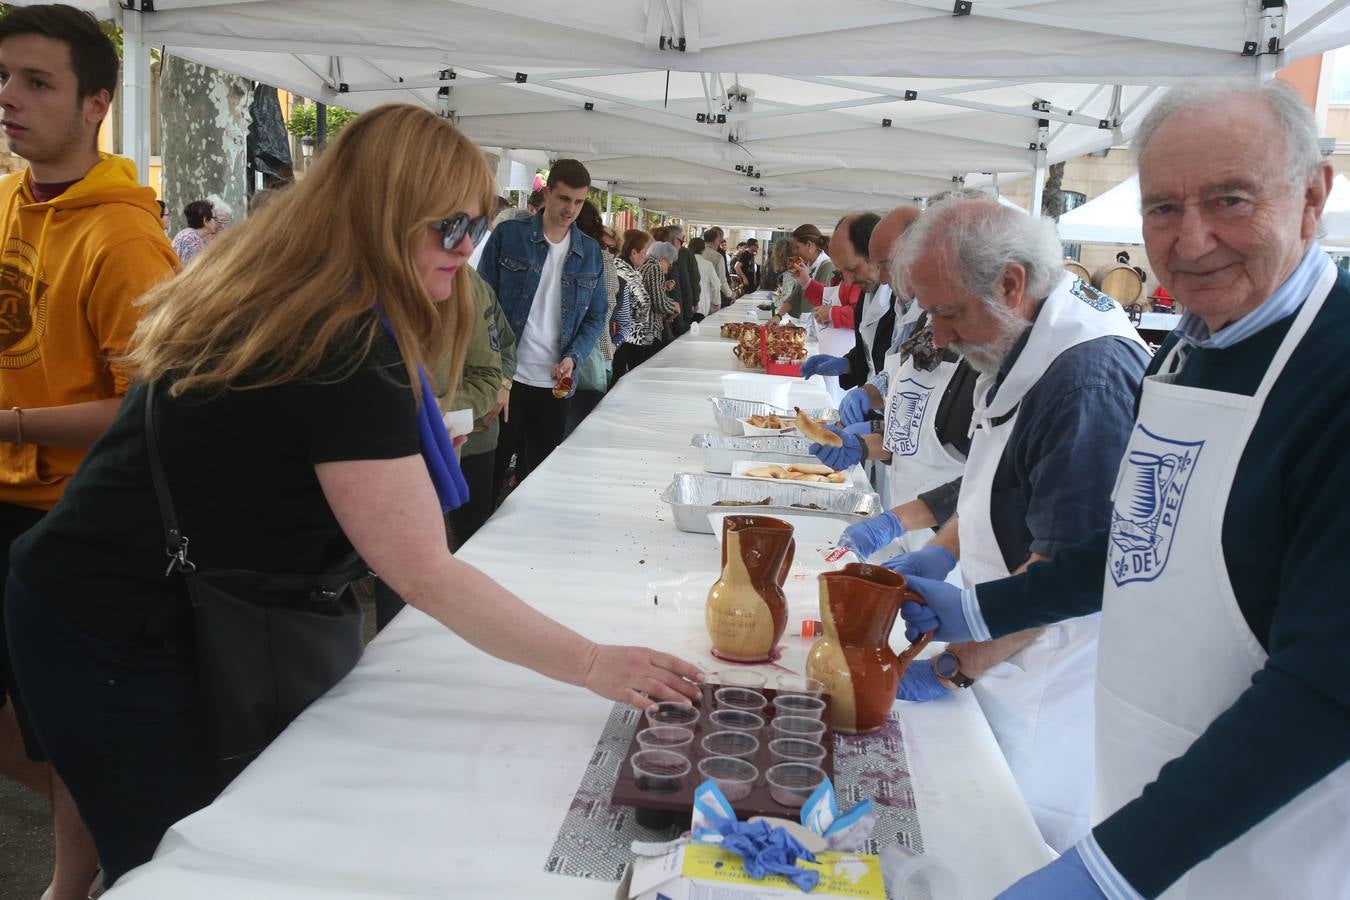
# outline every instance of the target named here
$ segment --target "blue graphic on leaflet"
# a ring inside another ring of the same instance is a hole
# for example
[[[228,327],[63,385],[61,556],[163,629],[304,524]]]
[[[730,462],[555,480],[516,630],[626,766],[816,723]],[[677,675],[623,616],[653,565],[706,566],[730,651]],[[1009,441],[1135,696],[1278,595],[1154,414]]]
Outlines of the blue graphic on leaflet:
[[[896,387],[886,419],[886,433],[882,446],[894,455],[912,456],[917,453],[924,414],[933,390],[933,386],[926,386],[907,378],[900,381]]]
[[[1116,585],[1154,581],[1165,571],[1185,500],[1186,489],[1205,441],[1186,442],[1169,439],[1152,433],[1138,424],[1137,432],[1130,444],[1113,507],[1108,550],[1108,567]]]

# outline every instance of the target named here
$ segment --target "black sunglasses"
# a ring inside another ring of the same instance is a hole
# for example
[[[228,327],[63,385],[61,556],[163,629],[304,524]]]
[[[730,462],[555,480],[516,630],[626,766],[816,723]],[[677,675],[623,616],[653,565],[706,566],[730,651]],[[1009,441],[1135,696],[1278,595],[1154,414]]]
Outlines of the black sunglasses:
[[[442,246],[447,251],[451,251],[468,235],[472,244],[477,245],[487,230],[489,222],[486,214],[471,220],[467,213],[459,212],[448,218],[435,223],[431,226],[442,233]]]

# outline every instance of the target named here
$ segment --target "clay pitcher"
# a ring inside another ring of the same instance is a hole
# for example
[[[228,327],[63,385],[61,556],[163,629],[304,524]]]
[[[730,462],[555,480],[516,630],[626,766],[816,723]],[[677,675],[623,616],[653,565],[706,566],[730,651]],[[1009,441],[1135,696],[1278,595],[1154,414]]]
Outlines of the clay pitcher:
[[[851,734],[868,733],[881,729],[895,700],[898,684],[907,665],[928,643],[933,634],[924,634],[898,657],[889,647],[888,638],[904,601],[924,602],[921,596],[909,589],[904,576],[878,566],[856,563],[819,576],[820,606],[824,635],[816,640],[807,655],[806,674],[824,683],[830,696],[829,714],[834,731]]]
[[[712,585],[707,598],[705,617],[715,656],[737,662],[762,662],[771,659],[787,625],[787,607],[783,589],[795,552],[792,526],[778,519],[751,515],[731,515],[723,518],[722,565],[721,577]]]

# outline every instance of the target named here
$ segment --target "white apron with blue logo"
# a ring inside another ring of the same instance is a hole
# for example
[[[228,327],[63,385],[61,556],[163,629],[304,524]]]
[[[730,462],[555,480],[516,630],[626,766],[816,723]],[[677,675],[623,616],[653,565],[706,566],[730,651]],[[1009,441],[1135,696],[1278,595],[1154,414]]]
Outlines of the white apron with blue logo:
[[[896,353],[887,356],[889,387],[884,406],[885,416],[882,446],[892,455],[887,470],[886,506],[892,508],[913,500],[920,494],[947,483],[960,476],[966,463],[964,455],[940,442],[934,422],[942,399],[958,367],[957,363],[943,361],[931,372],[915,368],[911,357]],[[920,529],[901,538],[901,552],[908,552],[924,546],[934,535],[930,529]]]
[[[1088,831],[1092,806],[1092,706],[1098,615],[1049,625],[1031,644],[979,677],[972,687],[1045,841],[1060,853],[1075,843]],[[1012,432],[1021,401],[1060,354],[1084,342],[1111,335],[1143,343],[1120,306],[1067,274],[1045,301],[1025,345],[991,403],[987,398],[995,376],[981,374],[976,386],[972,443],[964,474],[958,506],[961,574],[967,587],[1009,576],[990,518],[991,488],[997,467]]]
[[[1208,726],[1239,699],[1268,658],[1237,605],[1222,547],[1223,520],[1238,465],[1273,384],[1320,309],[1336,278],[1329,260],[1252,397],[1177,385],[1175,379],[1180,343],[1157,374],[1145,380],[1136,425],[1115,486],[1103,605],[1096,697],[1096,812],[1103,819],[1140,794],[1167,762],[1183,754]],[[1350,766],[1348,762],[1189,872],[1162,895],[1169,900],[1184,898],[1350,898]]]

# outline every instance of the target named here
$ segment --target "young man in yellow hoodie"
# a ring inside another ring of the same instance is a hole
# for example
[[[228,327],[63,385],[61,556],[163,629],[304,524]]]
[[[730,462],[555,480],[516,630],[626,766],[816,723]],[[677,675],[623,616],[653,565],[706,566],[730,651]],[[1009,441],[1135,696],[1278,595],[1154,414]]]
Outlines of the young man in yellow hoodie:
[[[178,265],[161,228],[154,190],[140,185],[130,161],[98,152],[97,136],[117,84],[118,60],[114,47],[91,16],[66,5],[19,7],[0,18],[0,116],[10,150],[28,162],[27,170],[0,179],[0,509],[0,585],[7,571],[9,545],[55,504],[89,447],[109,425],[128,386],[128,374],[113,363],[125,350],[138,318],[133,302],[150,286],[174,273]],[[46,770],[40,747],[30,733],[9,670],[8,648],[0,630],[0,773],[51,797],[56,838],[56,874],[46,896],[56,900],[86,897],[97,867],[92,844],[60,779]]]

